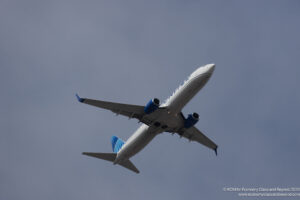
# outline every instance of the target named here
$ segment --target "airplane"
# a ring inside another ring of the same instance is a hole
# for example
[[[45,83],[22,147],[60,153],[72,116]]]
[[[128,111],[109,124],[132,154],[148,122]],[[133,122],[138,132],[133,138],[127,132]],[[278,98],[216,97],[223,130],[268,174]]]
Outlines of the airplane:
[[[187,138],[190,141],[195,141],[215,151],[216,156],[218,146],[194,126],[199,120],[199,114],[195,112],[185,117],[182,112],[183,107],[190,101],[207,82],[210,78],[215,68],[215,64],[207,64],[207,65],[200,67],[193,72],[183,84],[179,86],[173,94],[161,105],[159,99],[155,98],[151,99],[145,106],[118,103],[82,98],[76,94],[77,99],[79,102],[109,110],[118,115],[123,115],[129,118],[129,119],[134,118],[143,124],[133,133],[126,142],[116,136],[111,136],[111,141],[113,153],[104,153],[84,152],[81,154],[112,162],[115,166],[117,164],[126,168],[136,173],[140,172],[129,159],[140,151],[156,136],[161,133],[166,132],[173,134],[176,133],[181,137]]]

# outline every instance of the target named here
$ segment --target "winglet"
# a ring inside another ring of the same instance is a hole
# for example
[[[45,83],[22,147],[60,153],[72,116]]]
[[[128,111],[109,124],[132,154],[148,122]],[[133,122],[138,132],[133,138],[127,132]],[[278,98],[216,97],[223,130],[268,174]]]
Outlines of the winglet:
[[[217,150],[218,146],[217,145],[215,149],[214,150],[217,157]]]
[[[76,96],[76,97],[78,101],[82,103],[84,100],[82,97],[81,99],[77,93]]]

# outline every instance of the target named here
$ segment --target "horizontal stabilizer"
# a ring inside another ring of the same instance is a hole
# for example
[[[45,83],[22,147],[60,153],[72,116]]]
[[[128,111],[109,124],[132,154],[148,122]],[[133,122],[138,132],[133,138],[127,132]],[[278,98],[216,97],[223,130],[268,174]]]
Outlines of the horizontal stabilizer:
[[[81,154],[85,155],[98,158],[101,159],[109,161],[114,162],[115,159],[117,154],[115,153],[94,153],[88,152],[84,152]]]
[[[135,166],[130,160],[127,160],[119,164],[120,165],[130,170],[136,172],[134,173],[139,173],[139,171]]]
[[[101,159],[106,160],[112,162],[114,162],[116,158],[117,154],[115,153],[96,153],[88,152],[84,152],[81,154],[85,155]],[[121,163],[118,164],[136,173],[139,173],[139,171],[130,160],[126,160]]]

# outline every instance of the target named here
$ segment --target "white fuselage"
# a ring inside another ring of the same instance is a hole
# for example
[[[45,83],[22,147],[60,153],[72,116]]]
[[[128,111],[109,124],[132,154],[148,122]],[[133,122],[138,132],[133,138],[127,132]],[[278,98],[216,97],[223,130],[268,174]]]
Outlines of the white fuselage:
[[[169,115],[178,115],[182,109],[198,92],[206,83],[209,79],[214,70],[215,64],[209,64],[195,70],[183,84],[167,99],[165,103],[160,106],[162,107],[166,107]],[[140,151],[158,134],[165,131],[160,127],[154,126],[149,126],[143,123],[135,132],[126,142],[122,147],[118,153],[114,164],[117,164],[123,161],[128,159],[136,154]]]

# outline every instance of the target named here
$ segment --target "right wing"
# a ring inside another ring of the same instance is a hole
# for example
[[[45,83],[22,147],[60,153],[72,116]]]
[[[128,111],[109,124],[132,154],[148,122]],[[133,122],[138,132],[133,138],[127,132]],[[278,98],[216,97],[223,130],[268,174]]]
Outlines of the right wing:
[[[215,151],[215,152],[217,156],[217,150],[218,146],[211,140],[206,136],[199,130],[194,126],[193,127],[186,129],[183,131],[178,132],[178,134],[192,141],[196,141],[209,148]]]
[[[159,108],[154,112],[150,114],[146,114],[144,110],[145,106],[126,104],[118,103],[105,101],[89,99],[87,98],[83,98],[79,97],[76,93],[76,96],[79,102],[83,103],[97,107],[112,111],[114,113],[122,115],[131,118],[135,118],[144,123],[148,125],[150,125],[155,122],[155,120],[159,115],[159,113],[165,108]]]

